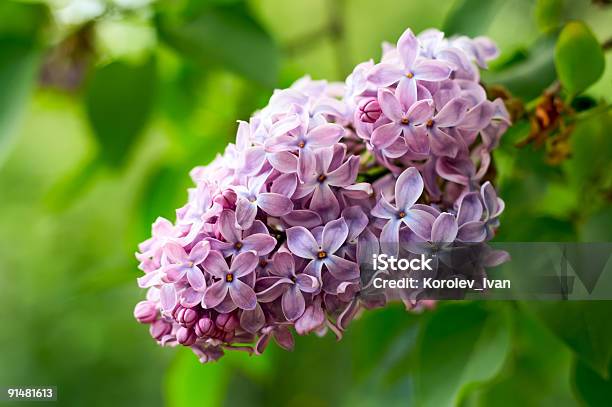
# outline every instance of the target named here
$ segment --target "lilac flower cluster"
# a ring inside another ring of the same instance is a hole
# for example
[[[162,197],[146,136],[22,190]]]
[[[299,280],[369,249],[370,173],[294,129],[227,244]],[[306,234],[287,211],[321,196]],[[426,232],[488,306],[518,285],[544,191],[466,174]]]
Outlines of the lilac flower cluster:
[[[150,333],[161,345],[189,345],[203,362],[218,359],[229,348],[261,354],[271,338],[288,350],[294,346],[293,332],[300,334],[333,332],[339,337],[359,310],[383,306],[386,298],[366,298],[359,294],[365,285],[359,267],[378,253],[397,254],[402,242],[444,243],[481,242],[492,239],[504,204],[486,178],[491,154],[510,122],[502,101],[489,101],[479,81],[479,71],[498,51],[487,38],[444,38],[443,33],[432,29],[417,36],[407,29],[395,46],[385,45],[381,63],[370,61],[358,65],[343,85],[303,78],[288,89],[275,91],[268,105],[245,122],[239,122],[236,140],[209,165],[191,171],[196,187],[190,190],[188,203],[177,211],[176,223],[160,218],[152,226],[152,237],[140,245],[137,257],[144,275],[138,279],[139,286],[147,289],[147,299],[137,304],[134,313],[137,320],[150,326]],[[419,306],[418,299],[406,305]]]

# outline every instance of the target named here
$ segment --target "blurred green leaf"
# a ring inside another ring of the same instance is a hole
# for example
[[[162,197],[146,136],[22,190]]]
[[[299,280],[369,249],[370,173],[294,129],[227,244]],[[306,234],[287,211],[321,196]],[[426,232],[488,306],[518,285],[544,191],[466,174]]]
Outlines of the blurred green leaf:
[[[597,39],[587,25],[579,21],[573,21],[566,24],[560,34],[555,50],[555,65],[559,79],[563,85],[572,96],[581,92],[597,81],[604,71],[605,61],[602,48]]]
[[[539,29],[545,32],[548,32],[559,27],[563,13],[564,0],[537,0],[535,8],[535,18]]]
[[[118,167],[125,163],[132,147],[147,124],[154,102],[156,83],[156,60],[152,58],[140,63],[130,63],[122,61],[116,61],[95,70],[91,79],[87,85],[85,97],[85,105],[92,128],[100,147],[99,155],[102,160],[114,167]]]
[[[576,395],[579,398],[587,405],[591,407],[605,407],[609,406],[612,399],[612,363],[608,368],[608,374],[607,379],[602,378],[599,374],[594,371],[586,364],[579,360],[577,360],[574,367],[573,376],[573,384]]]
[[[461,397],[461,392],[478,383],[484,382],[495,376],[503,364],[510,345],[510,328],[508,313],[504,307],[487,308],[480,302],[444,305],[432,316],[423,329],[423,333],[420,339],[419,362],[416,378],[418,405],[438,407],[452,405]]]
[[[527,51],[526,58],[515,59],[515,63],[503,66],[501,70],[495,71],[483,71],[482,74],[483,81],[489,84],[499,84],[504,86],[511,91],[513,95],[524,99],[528,101],[540,95],[544,89],[548,87],[556,78],[554,62],[554,49],[556,38],[554,35],[548,35],[538,39]]]
[[[518,406],[537,407],[576,406],[570,387],[569,380],[572,357],[571,353],[564,344],[549,331],[533,316],[515,308],[512,313],[512,343],[509,356],[501,372],[490,382],[472,391],[462,400],[461,407],[514,407]]]
[[[504,2],[500,0],[456,0],[454,5],[447,15],[443,26],[443,30],[447,36],[456,35],[462,35],[475,36],[484,34]]]
[[[612,303],[605,301],[574,301],[570,302],[552,302],[548,303],[536,302],[529,302],[525,305],[554,333],[571,348],[582,361],[586,363],[601,376],[607,376],[609,363],[612,357],[612,324],[610,324],[610,315],[612,311]]]
[[[0,167],[11,148],[16,131],[16,126],[19,122],[35,82],[40,56],[40,46],[38,42],[39,32],[44,26],[47,16],[47,10],[45,6],[40,4],[25,4],[5,1],[0,4],[0,86],[3,90],[0,94]]]
[[[161,38],[180,52],[193,59],[206,67],[210,66],[227,68],[256,82],[267,87],[274,87],[277,82],[280,55],[274,40],[252,16],[244,4],[210,7],[202,7],[200,12],[183,20],[175,16],[166,16],[160,13],[157,23]]]

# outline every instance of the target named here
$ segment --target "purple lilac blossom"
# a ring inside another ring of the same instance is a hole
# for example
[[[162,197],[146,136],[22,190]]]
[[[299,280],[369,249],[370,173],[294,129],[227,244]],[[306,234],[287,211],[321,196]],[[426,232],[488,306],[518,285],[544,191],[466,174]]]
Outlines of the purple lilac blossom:
[[[208,165],[194,168],[190,174],[195,185],[188,193],[188,202],[176,211],[176,221],[158,218],[152,226],[152,237],[139,245],[137,257],[142,275],[137,282],[146,292],[146,299],[137,304],[133,313],[138,322],[149,325],[150,334],[161,346],[189,346],[202,363],[218,360],[227,350],[241,350],[260,355],[273,337],[277,345],[290,350],[295,344],[293,335],[333,332],[338,339],[361,310],[385,306],[386,298],[365,296],[369,286],[361,268],[379,253],[397,255],[405,246],[420,245],[411,253],[427,250],[445,250],[455,242],[486,242],[494,237],[504,205],[488,178],[492,151],[511,122],[502,100],[489,101],[480,81],[480,70],[499,53],[489,38],[447,37],[433,28],[416,35],[408,28],[394,45],[384,44],[381,62],[369,61],[358,64],[343,84],[303,77],[286,90],[275,90],[268,104],[249,119],[238,123],[235,143],[231,144]],[[431,301],[407,296],[405,304],[416,311],[433,306]],[[491,252],[485,259],[493,266],[507,259],[503,253]]]

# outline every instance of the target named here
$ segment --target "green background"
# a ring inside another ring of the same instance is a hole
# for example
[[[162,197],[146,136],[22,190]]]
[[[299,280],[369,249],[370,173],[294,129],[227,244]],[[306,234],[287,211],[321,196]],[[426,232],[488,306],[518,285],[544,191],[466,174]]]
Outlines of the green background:
[[[150,232],[150,223],[160,214],[173,220],[173,210],[185,203],[189,168],[206,163],[234,137],[237,119],[245,119],[266,102],[274,87],[285,87],[306,73],[316,79],[343,80],[357,62],[379,57],[382,40],[394,42],[407,26],[417,32],[433,26],[454,33],[491,36],[503,53],[482,78],[487,85],[503,84],[527,111],[504,137],[495,157],[500,193],[506,203],[497,241],[610,241],[612,226],[612,118],[608,104],[612,90],[612,51],[604,54],[599,45],[612,37],[612,8],[605,1],[459,0],[417,1],[325,0],[107,1],[103,13],[93,19],[66,12],[66,1],[4,1],[0,2],[0,385],[56,385],[61,405],[116,406],[270,405],[323,406],[417,405],[432,406],[559,406],[612,404],[612,303],[440,302],[435,310],[411,315],[398,306],[367,313],[353,322],[340,344],[331,337],[297,337],[295,350],[289,353],[272,345],[261,358],[232,353],[216,364],[200,365],[189,349],[160,349],[132,316],[133,305],[145,295],[134,282],[139,273],[133,253]],[[574,126],[568,142],[570,157],[554,165],[547,161],[548,147],[514,146],[527,135],[537,97],[559,76],[563,98],[577,113],[568,119]]]

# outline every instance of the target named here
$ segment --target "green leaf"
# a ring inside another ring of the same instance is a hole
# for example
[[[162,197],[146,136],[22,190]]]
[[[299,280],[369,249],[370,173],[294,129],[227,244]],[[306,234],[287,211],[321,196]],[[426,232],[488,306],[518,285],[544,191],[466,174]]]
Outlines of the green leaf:
[[[100,148],[100,159],[115,168],[124,164],[132,147],[147,124],[154,102],[156,82],[156,60],[152,58],[142,63],[136,64],[120,61],[116,61],[95,70],[91,79],[87,85],[85,97],[85,104],[88,116],[95,136]]]
[[[213,66],[226,68],[267,87],[274,87],[277,82],[280,55],[277,47],[273,39],[251,15],[244,4],[213,7],[203,7],[200,12],[189,18],[184,19],[174,16],[168,16],[163,14],[158,15],[157,23],[161,38],[180,52],[207,67]]]
[[[36,75],[40,57],[40,51],[38,41],[39,32],[44,25],[47,17],[47,9],[44,5],[36,4],[26,4],[11,2],[1,2],[0,7],[0,87],[2,91],[0,95],[0,167],[8,154],[16,136],[16,128],[19,123],[35,83]]]
[[[484,34],[504,2],[500,0],[457,0],[452,8],[447,15],[443,26],[443,30],[447,36],[456,35],[462,35],[475,36]]]
[[[573,384],[575,395],[587,405],[593,407],[605,407],[609,406],[612,399],[612,363],[608,368],[608,374],[607,379],[602,378],[599,374],[594,371],[586,364],[579,360],[576,360],[573,373]]]
[[[528,302],[524,304],[555,334],[570,347],[579,358],[602,376],[606,376],[609,363],[612,359],[612,324],[610,324],[610,315],[612,311],[612,304],[606,301],[573,301],[571,302],[552,302],[548,303],[536,302]]]
[[[539,38],[527,51],[527,55],[523,58],[516,60],[516,63],[503,66],[501,70],[495,71],[482,71],[482,80],[488,84],[499,84],[504,86],[508,89],[516,96],[526,100],[530,100],[540,95],[544,89],[548,87],[556,78],[554,62],[554,49],[556,37],[553,34]]]
[[[416,379],[417,398],[419,405],[440,407],[456,404],[464,391],[495,376],[503,364],[510,345],[509,315],[504,307],[497,307],[488,309],[481,303],[475,302],[442,306],[431,318],[423,329],[418,357],[419,363]]]
[[[559,27],[563,13],[564,0],[537,0],[535,8],[535,18],[539,29],[545,32],[548,32]]]
[[[561,32],[555,50],[555,65],[559,79],[563,85],[572,96],[577,94],[583,91],[598,80],[604,71],[605,61],[603,51],[600,44],[587,25],[579,21],[572,21],[567,24]]]

